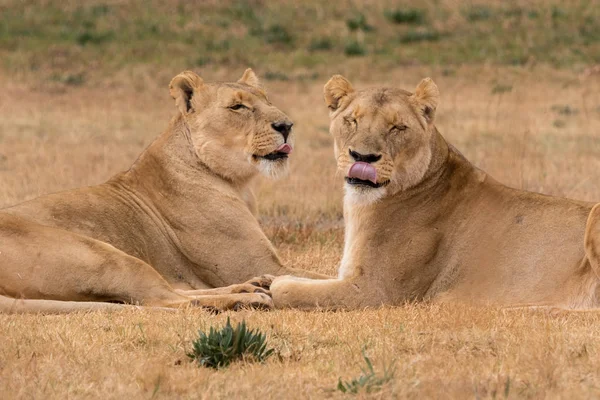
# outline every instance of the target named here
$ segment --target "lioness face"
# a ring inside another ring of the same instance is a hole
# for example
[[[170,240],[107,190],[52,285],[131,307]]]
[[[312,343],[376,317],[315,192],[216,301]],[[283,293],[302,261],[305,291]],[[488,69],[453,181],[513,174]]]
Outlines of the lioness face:
[[[439,94],[434,82],[427,78],[419,84],[414,94],[400,89],[382,88],[355,91],[345,78],[335,75],[325,86],[324,93],[326,102],[331,112],[331,120],[330,131],[334,138],[334,152],[337,160],[338,168],[345,178],[346,199],[354,203],[368,204],[387,196],[412,187],[421,181],[431,161],[431,144],[434,131],[433,121]]]
[[[292,121],[281,111],[272,105],[254,73],[249,68],[238,82],[230,83],[204,83],[200,77],[192,72],[184,72],[173,79],[170,86],[172,95],[185,118],[190,130],[192,144],[200,160],[215,172],[224,177],[236,181],[247,180],[258,172],[270,177],[280,177],[288,171],[288,157],[293,149]]]

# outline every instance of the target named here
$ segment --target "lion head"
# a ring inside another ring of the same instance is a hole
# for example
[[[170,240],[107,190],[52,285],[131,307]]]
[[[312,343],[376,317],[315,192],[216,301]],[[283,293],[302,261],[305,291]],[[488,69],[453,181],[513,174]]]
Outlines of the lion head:
[[[284,113],[271,104],[256,75],[251,69],[247,69],[239,81],[230,83],[205,83],[195,72],[185,71],[173,78],[170,84],[170,92],[187,126],[190,140],[199,159],[213,171],[223,177],[233,181],[243,181],[249,179],[258,172],[270,177],[280,177],[288,171],[288,155],[293,151],[292,122]]]
[[[432,149],[436,130],[433,124],[439,97],[438,88],[430,78],[423,79],[413,93],[394,88],[378,88],[355,91],[349,81],[340,75],[335,75],[327,83],[324,88],[325,101],[330,110],[331,123],[330,130],[334,138],[334,150],[340,172],[344,174],[347,198],[356,203],[365,204],[370,203],[414,186],[423,179],[432,159]]]

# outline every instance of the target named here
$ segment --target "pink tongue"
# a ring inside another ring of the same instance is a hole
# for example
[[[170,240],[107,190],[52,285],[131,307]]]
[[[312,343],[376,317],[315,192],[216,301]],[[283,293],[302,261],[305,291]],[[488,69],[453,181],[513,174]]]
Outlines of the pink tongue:
[[[348,174],[348,177],[353,178],[370,181],[376,184],[377,182],[377,172],[375,167],[368,163],[364,162],[355,162],[351,167]]]
[[[285,143],[281,145],[275,150],[278,152],[289,154],[291,153],[293,149],[292,149],[291,145]]]

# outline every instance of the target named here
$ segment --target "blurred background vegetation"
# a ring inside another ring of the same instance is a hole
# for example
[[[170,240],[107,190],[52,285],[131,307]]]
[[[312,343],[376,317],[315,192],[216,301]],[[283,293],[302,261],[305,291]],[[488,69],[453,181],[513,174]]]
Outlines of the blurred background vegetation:
[[[600,63],[600,2],[596,0],[542,1],[496,0],[466,1],[433,0],[429,1],[282,1],[240,0],[202,1],[158,0],[140,1],[106,0],[66,1],[0,0],[0,66],[5,74],[28,76],[68,85],[85,85],[117,71],[143,69],[225,68],[258,67],[263,77],[270,80],[312,80],[334,72],[344,72],[345,66],[359,68],[366,74],[406,65],[441,66],[451,73],[453,66],[484,63],[514,66],[527,66],[541,63],[557,68],[583,68],[587,65]]]

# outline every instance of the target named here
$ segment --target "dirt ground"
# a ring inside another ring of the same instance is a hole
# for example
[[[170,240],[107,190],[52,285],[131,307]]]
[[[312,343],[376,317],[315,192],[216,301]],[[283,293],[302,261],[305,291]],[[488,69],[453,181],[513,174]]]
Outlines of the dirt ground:
[[[374,393],[361,392],[361,397],[462,398],[588,398],[600,396],[600,314],[592,313],[552,316],[537,311],[508,311],[452,305],[420,305],[349,312],[246,311],[216,315],[190,309],[171,314],[155,311],[75,314],[66,316],[0,315],[0,398],[315,398],[344,396],[336,388],[339,378],[350,380],[360,375],[363,348],[378,373],[393,363],[395,376]],[[510,186],[591,201],[600,200],[600,74],[592,69],[577,72],[544,68],[478,66],[457,68],[451,75],[438,68],[403,67],[384,74],[348,74],[356,88],[385,84],[412,90],[423,76],[432,76],[442,91],[436,127],[476,165]],[[142,83],[93,87],[40,87],[0,75],[0,208],[50,192],[102,182],[115,173],[128,167],[145,146],[166,126],[175,109],[166,89],[169,78],[180,71],[172,70],[152,80],[146,77]],[[294,266],[334,274],[341,257],[343,236],[341,177],[336,176],[327,113],[321,99],[324,79],[306,82],[267,82],[271,100],[296,121],[296,149],[289,178],[277,182],[258,178],[255,183],[263,228],[278,248],[283,259]],[[185,357],[198,331],[223,324],[228,316],[266,332],[277,354],[263,364],[238,364],[221,371],[199,368]],[[225,71],[199,70],[205,80],[236,79],[244,69]]]

